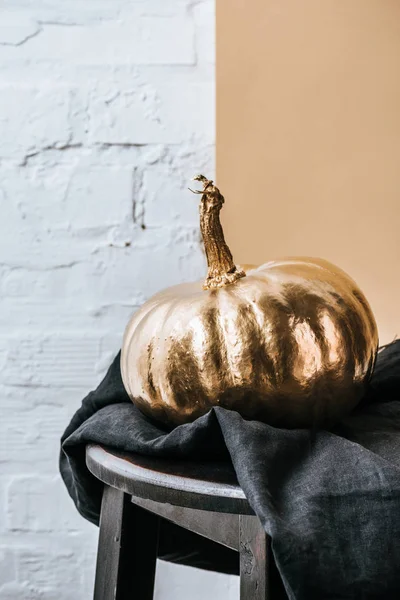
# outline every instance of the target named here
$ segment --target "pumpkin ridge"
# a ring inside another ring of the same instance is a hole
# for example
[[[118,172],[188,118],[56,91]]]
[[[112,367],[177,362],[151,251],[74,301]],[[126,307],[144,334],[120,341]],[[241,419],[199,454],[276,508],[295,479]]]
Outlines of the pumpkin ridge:
[[[171,359],[166,370],[165,377],[173,393],[173,409],[178,410],[180,414],[184,409],[188,410],[189,405],[191,408],[190,412],[191,417],[200,415],[204,410],[205,400],[207,396],[206,392],[201,383],[198,366],[192,351],[192,346],[193,336],[190,330],[180,339],[175,341],[171,355]],[[188,404],[188,398],[192,400]]]
[[[202,319],[206,332],[206,337],[209,341],[208,348],[205,354],[209,360],[207,361],[209,366],[211,365],[214,372],[210,379],[210,383],[211,393],[215,393],[219,388],[221,384],[223,385],[226,381],[224,365],[224,360],[226,363],[226,343],[221,331],[219,315],[219,308],[217,304],[217,293],[213,300],[212,305],[207,307],[202,314]]]
[[[151,375],[152,387],[155,391],[154,401],[159,402],[158,394],[161,394],[160,390],[163,389],[160,377],[159,362],[160,358],[159,354],[161,350],[160,346],[164,346],[164,353],[166,350],[166,345],[162,342],[166,341],[168,326],[168,320],[171,316],[180,300],[175,298],[174,300],[170,299],[152,307],[142,319],[136,329],[139,334],[143,331],[146,332],[149,323],[154,319],[158,326],[154,332],[154,327],[147,341],[148,347],[151,347],[152,357],[152,365],[148,366],[146,376],[143,382],[148,383],[149,371],[149,367],[151,370]],[[163,319],[161,322],[161,314],[155,319],[156,312],[166,311],[162,314]],[[135,340],[132,337],[132,342]]]
[[[268,348],[267,323],[267,314],[260,308],[259,301],[253,298],[247,298],[251,289],[242,289],[237,285],[235,292],[240,295],[242,310],[245,305],[248,318],[251,315],[253,330],[252,335],[247,336],[248,338],[247,346],[249,343],[251,349],[250,354],[252,361],[256,363],[258,367],[253,375],[254,381],[257,387],[265,393],[271,387],[271,383],[275,383],[275,365],[273,360],[270,355]],[[252,276],[248,276],[247,283],[251,284]],[[253,357],[256,357],[256,362]]]

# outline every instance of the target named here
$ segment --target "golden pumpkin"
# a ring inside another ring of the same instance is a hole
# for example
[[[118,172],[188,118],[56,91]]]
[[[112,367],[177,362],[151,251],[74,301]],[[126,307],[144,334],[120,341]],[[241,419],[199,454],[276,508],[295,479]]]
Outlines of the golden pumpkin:
[[[262,265],[237,267],[225,242],[219,216],[224,199],[217,187],[203,176],[197,176],[203,185],[200,207],[200,221],[208,265],[207,281],[177,285],[160,292],[146,302],[132,317],[125,332],[121,356],[121,369],[124,385],[130,397],[144,413],[169,425],[177,425],[194,420],[214,406],[237,410],[243,417],[261,420],[275,426],[298,427],[333,423],[352,409],[361,398],[374,365],[378,344],[377,326],[369,304],[360,289],[348,275],[325,260],[301,257],[272,261]]]

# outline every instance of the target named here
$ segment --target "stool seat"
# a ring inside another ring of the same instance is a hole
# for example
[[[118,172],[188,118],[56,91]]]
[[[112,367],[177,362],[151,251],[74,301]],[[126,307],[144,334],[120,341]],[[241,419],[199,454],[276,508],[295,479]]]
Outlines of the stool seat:
[[[86,447],[86,464],[91,473],[106,484],[112,486],[118,481],[118,488],[138,498],[142,498],[183,507],[234,514],[254,514],[238,482],[232,464],[219,462],[198,462],[155,458],[131,453],[124,453],[92,444]]]
[[[158,547],[159,524],[163,519],[239,552],[240,560],[240,600],[265,600],[270,597],[269,590],[270,580],[274,580],[274,598],[286,597],[270,551],[270,540],[257,517],[253,512],[237,480],[232,464],[219,462],[200,462],[144,456],[121,452],[94,444],[86,447],[86,464],[91,473],[104,484],[101,513],[94,595],[94,600],[152,600]]]

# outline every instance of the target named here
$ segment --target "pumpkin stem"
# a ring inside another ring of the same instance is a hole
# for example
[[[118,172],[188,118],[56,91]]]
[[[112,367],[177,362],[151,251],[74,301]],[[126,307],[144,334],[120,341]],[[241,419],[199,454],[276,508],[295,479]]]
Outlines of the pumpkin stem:
[[[218,288],[233,283],[240,278],[245,277],[245,272],[237,268],[233,261],[233,258],[229,248],[225,241],[219,215],[224,202],[224,198],[213,182],[202,175],[198,175],[193,179],[203,183],[203,190],[194,192],[202,195],[200,205],[200,224],[208,265],[208,274],[203,286],[206,289]]]

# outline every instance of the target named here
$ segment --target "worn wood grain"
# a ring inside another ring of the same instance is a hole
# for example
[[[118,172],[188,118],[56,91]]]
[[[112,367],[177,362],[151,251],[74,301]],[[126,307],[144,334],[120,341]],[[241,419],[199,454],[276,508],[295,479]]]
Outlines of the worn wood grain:
[[[152,600],[153,596],[158,540],[159,518],[147,511],[132,504],[131,499],[126,493],[105,485],[103,497],[100,524],[99,541],[95,581],[94,600]]]
[[[239,541],[240,563],[240,600],[266,600],[271,598],[269,594],[268,584],[269,558],[269,539],[257,517],[241,515],[239,519]]]

